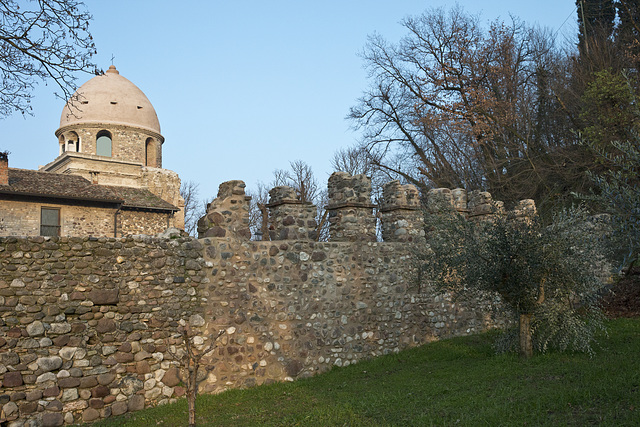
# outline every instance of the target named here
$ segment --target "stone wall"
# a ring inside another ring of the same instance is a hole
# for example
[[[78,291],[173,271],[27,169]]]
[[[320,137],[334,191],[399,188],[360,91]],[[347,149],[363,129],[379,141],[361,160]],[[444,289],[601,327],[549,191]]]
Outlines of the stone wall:
[[[216,367],[203,388],[204,392],[218,392],[227,389],[305,377],[328,370],[333,366],[345,366],[373,357],[448,336],[468,334],[504,325],[506,320],[498,299],[491,298],[465,303],[454,303],[448,296],[435,293],[431,288],[416,281],[414,257],[411,246],[405,243],[278,241],[269,242],[239,241],[226,238],[206,238],[201,240],[205,247],[205,258],[212,267],[204,317],[213,329],[227,328],[234,332],[223,336],[224,344],[210,361]]]
[[[38,425],[54,426],[93,420],[170,401],[185,394],[171,350],[183,342],[176,332],[178,325],[191,321],[192,326],[203,326],[203,293],[207,283],[201,243],[191,238],[162,239],[148,238],[52,238],[34,237],[21,239],[8,237],[0,240],[0,422],[10,421],[9,425],[22,426],[25,421],[32,420]]]
[[[374,208],[370,201],[370,182],[366,176],[334,173],[329,180],[330,241],[315,243],[307,210],[316,209],[296,201],[294,189],[278,186],[270,192],[269,217],[271,241],[250,241],[247,231],[249,202],[244,193],[244,182],[234,181],[222,184],[217,198],[208,207],[207,214],[199,223],[199,232],[205,248],[205,258],[211,269],[205,320],[214,329],[226,328],[234,333],[224,336],[224,346],[208,361],[216,366],[214,372],[203,387],[203,391],[210,392],[308,376],[335,366],[344,366],[361,360],[447,336],[466,334],[504,325],[509,319],[497,297],[489,296],[472,301],[454,302],[446,295],[439,294],[418,279],[416,258],[425,245],[423,215],[418,191],[415,187],[395,181],[386,185],[380,209],[384,242],[376,242]],[[437,189],[429,193],[430,205],[442,198],[461,212],[468,213],[467,195],[464,190]],[[489,202],[485,194],[476,205]],[[277,239],[282,236],[294,236],[293,240]],[[472,206],[478,218],[482,215]]]
[[[510,320],[498,298],[490,295],[471,301],[454,301],[419,280],[416,257],[425,242],[414,187],[390,183],[380,210],[387,242],[376,242],[374,208],[368,200],[371,185],[366,177],[335,173],[330,180],[330,242],[314,242],[309,206],[295,201],[289,188],[273,192],[270,218],[273,237],[294,235],[295,239],[251,242],[248,219],[249,200],[242,181],[225,182],[198,225],[202,239],[133,237],[121,238],[0,238],[0,419],[16,427],[31,419],[38,425],[54,425],[93,420],[168,402],[185,394],[175,356],[183,348],[178,326],[188,324],[196,329],[201,349],[214,331],[226,330],[215,350],[202,361],[215,368],[201,385],[202,393],[300,378],[448,336],[467,334],[505,325]],[[487,207],[489,196],[441,189],[428,194],[428,199],[443,197],[461,212],[494,215]],[[524,214],[536,208],[526,201],[517,207]]]
[[[174,227],[174,215],[170,213],[151,212],[130,210],[121,210],[118,214],[118,236],[121,237],[129,235],[140,235],[138,234],[154,235],[162,232],[168,228]]]
[[[56,208],[60,210],[60,229],[61,235],[96,235],[113,234],[114,221],[116,209],[111,207],[103,207],[99,204],[88,203],[84,206],[61,204],[57,201],[33,198],[26,202],[20,197],[4,196],[0,204],[0,236],[23,236],[40,234],[41,212],[41,207]]]
[[[158,142],[155,147],[156,151],[156,165],[152,165],[161,169],[162,165],[162,154],[161,146],[164,139],[161,135],[149,130],[128,126],[109,124],[111,123],[98,123],[90,125],[84,124],[82,125],[74,124],[61,128],[56,131],[56,137],[65,141],[79,139],[80,143],[80,150],[75,150],[81,153],[96,154],[96,144],[97,134],[103,130],[107,130],[111,133],[112,141],[112,158],[125,161],[138,163],[144,165],[146,164],[146,142],[149,137]]]

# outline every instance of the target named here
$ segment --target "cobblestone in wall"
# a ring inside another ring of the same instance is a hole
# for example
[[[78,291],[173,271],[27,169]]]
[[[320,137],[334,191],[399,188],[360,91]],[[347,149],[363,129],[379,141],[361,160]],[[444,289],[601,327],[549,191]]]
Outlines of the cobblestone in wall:
[[[504,325],[498,300],[489,298],[461,304],[416,282],[411,244],[404,243],[279,241],[275,242],[236,241],[225,238],[206,238],[201,240],[205,248],[205,259],[212,265],[205,318],[218,328],[229,328],[223,344],[212,360],[216,367],[202,390],[208,392],[305,377],[328,370],[333,366],[346,366],[362,360],[448,336],[466,334]]]
[[[316,240],[316,230],[317,224],[315,219],[316,211],[316,207],[309,203],[305,203],[298,200],[295,191],[292,187],[284,186],[274,187],[269,193],[270,197],[268,208],[269,208],[270,240]]]
[[[162,239],[150,238],[7,238],[0,240],[0,422],[19,420],[18,426],[28,421],[38,425],[58,425],[91,421],[174,400],[184,394],[172,348],[180,347],[182,340],[176,333],[178,325],[191,321],[197,326],[204,323],[201,316],[208,280],[205,274],[201,243],[191,238]]]
[[[468,193],[468,209],[470,218],[479,217],[504,213],[504,203],[501,201],[494,201],[491,194],[487,192],[477,191],[472,191]]]

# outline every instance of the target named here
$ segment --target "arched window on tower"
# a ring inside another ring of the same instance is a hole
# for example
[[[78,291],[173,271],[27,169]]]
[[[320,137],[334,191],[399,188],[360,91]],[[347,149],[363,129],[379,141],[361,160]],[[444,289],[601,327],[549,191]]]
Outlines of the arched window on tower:
[[[66,151],[66,147],[64,135],[60,135],[59,138],[59,142],[60,150],[59,154],[61,155]]]
[[[64,147],[62,149],[63,152],[79,152],[80,150],[79,138],[77,133],[73,131],[64,134],[61,138],[61,143]]]
[[[112,140],[111,133],[105,130],[101,130],[103,131],[98,132],[96,142],[96,154],[101,156],[112,157]]]
[[[69,149],[66,151],[72,151],[79,152],[81,151],[80,146],[80,141],[79,137],[77,133],[73,131],[70,131],[67,137],[67,140],[69,145]],[[71,149],[71,144],[73,147],[73,149]]]
[[[157,162],[157,151],[155,140],[152,138],[147,138],[145,145],[145,165],[152,167],[158,167]]]

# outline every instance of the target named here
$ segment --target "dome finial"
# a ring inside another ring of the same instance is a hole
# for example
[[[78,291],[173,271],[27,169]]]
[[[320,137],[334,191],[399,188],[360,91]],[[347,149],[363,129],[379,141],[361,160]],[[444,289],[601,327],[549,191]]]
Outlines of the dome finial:
[[[114,65],[110,65],[108,71],[107,69],[106,73],[112,73],[119,74],[119,72]]]

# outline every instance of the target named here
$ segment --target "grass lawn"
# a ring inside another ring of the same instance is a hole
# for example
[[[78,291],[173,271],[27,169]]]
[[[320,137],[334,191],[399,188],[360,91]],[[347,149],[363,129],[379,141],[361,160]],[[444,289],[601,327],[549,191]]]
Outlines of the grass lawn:
[[[246,390],[233,390],[214,396],[200,396],[197,405],[199,426],[413,426],[446,425],[481,426],[516,425],[600,425],[623,426],[640,425],[640,318],[611,320],[607,336],[600,337],[596,355],[592,358],[583,354],[549,354],[522,360],[515,355],[494,356],[491,345],[495,335],[490,333],[441,341],[332,371],[309,379],[257,387]],[[187,406],[185,400],[177,403],[121,416],[96,424],[100,426],[187,426]]]

